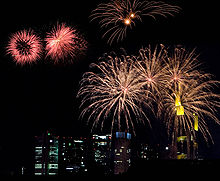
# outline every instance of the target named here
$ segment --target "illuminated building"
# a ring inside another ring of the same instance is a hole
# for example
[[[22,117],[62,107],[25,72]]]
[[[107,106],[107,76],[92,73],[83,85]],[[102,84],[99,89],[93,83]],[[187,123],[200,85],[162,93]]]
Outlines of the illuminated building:
[[[113,152],[114,170],[114,174],[120,174],[126,172],[131,164],[131,150],[130,146],[131,138],[131,134],[126,132],[116,132],[115,135],[113,143]]]
[[[177,139],[177,159],[197,159],[198,157],[198,145],[196,141],[193,137],[194,136],[179,136]]]
[[[102,167],[106,175],[107,174],[111,172],[110,166],[111,154],[111,147],[112,139],[111,135],[107,134],[108,135],[101,135],[103,136],[97,135],[93,135],[92,138],[92,142],[93,156],[95,164]]]
[[[58,173],[58,138],[60,137],[55,136],[49,132],[48,131],[39,136],[35,136],[35,166],[34,164],[35,169],[34,174],[37,175],[57,175]]]
[[[175,101],[176,110],[177,112],[175,113],[179,116],[184,115],[184,108],[181,104],[180,97],[179,93],[177,93]]]
[[[188,148],[187,145],[188,147],[187,140],[187,136],[179,136],[177,139],[177,159],[187,159]]]
[[[189,134],[188,136],[181,136],[177,137],[177,159],[198,159],[198,144],[195,136]],[[198,115],[194,113],[193,112],[194,120],[194,129],[196,135],[198,131]]]
[[[160,154],[159,151],[159,147],[158,145],[154,146],[152,146],[148,144],[144,143],[140,143],[140,145],[138,151],[138,155],[139,159],[148,160],[152,160],[159,159]]]
[[[87,150],[86,144],[86,140],[85,138],[81,138],[77,139],[72,137],[62,137],[60,138],[59,155],[59,164],[60,162],[59,173],[61,175],[73,175],[79,173],[85,172],[87,171],[86,162],[86,148]]]

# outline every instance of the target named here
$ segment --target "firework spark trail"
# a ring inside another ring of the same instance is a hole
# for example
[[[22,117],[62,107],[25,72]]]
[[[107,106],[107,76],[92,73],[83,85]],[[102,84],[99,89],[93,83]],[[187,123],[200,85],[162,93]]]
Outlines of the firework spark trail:
[[[150,47],[143,49],[143,48],[139,50],[139,56],[137,56],[135,64],[135,68],[138,73],[139,84],[140,83],[143,90],[146,90],[151,93],[150,95],[146,95],[146,97],[153,96],[152,99],[158,108],[155,115],[159,116],[161,108],[159,108],[161,105],[157,103],[161,102],[161,91],[166,87],[165,84],[166,82],[163,80],[165,79],[164,72],[164,60],[165,60],[167,56],[167,52],[162,44],[159,49],[157,45],[154,50],[152,49],[150,45],[148,46]],[[147,101],[147,100],[148,99],[144,100]]]
[[[134,132],[134,115],[137,119],[137,122],[143,120],[142,117],[144,117],[147,119],[145,114],[142,109],[141,105],[145,98],[145,94],[141,88],[142,84],[138,82],[136,69],[133,68],[134,62],[132,58],[133,57],[123,56],[121,58],[117,57],[107,56],[104,61],[97,64],[91,64],[91,67],[96,69],[100,73],[89,72],[85,73],[81,81],[81,85],[80,89],[78,93],[78,97],[82,97],[82,101],[81,106],[88,104],[90,105],[82,110],[81,115],[83,117],[86,113],[90,113],[89,120],[91,119],[94,120],[93,127],[100,124],[102,129],[104,125],[104,121],[110,114],[112,119],[111,132],[115,125],[119,130],[122,129],[122,125],[126,125],[126,129]]]
[[[44,49],[48,52],[46,56],[50,56],[55,62],[56,63],[61,60],[63,61],[66,59],[72,59],[77,57],[78,55],[83,54],[87,47],[87,44],[85,40],[78,34],[77,30],[73,28],[68,26],[64,23],[60,24],[57,24],[57,26],[53,28],[51,32],[48,33],[45,39],[46,43],[46,48]]]
[[[91,20],[92,21],[97,19],[98,20],[101,27],[102,28],[108,30],[103,34],[102,38],[107,37],[105,36],[109,37],[108,40],[108,44],[112,44],[115,38],[117,42],[122,41],[126,36],[127,30],[128,28],[133,29],[131,28],[135,26],[136,21],[142,21],[142,17],[145,16],[149,16],[155,19],[159,15],[165,17],[169,15],[173,16],[175,14],[173,13],[178,13],[180,9],[178,6],[173,6],[160,1],[156,2],[157,1],[149,1],[129,0],[113,0],[108,3],[102,3],[98,5],[96,9],[92,11]]]
[[[199,129],[207,143],[211,135],[208,129],[207,121],[212,120],[219,124],[220,122],[216,116],[217,110],[220,106],[220,95],[214,92],[215,88],[219,85],[219,81],[214,80],[212,75],[201,70],[201,64],[194,50],[187,52],[182,48],[175,48],[173,52],[162,46],[159,48],[151,49],[151,47],[139,50],[139,56],[125,56],[119,57],[108,56],[98,64],[92,64],[91,66],[95,70],[84,74],[80,84],[80,89],[77,96],[82,98],[81,106],[85,106],[81,113],[82,117],[89,113],[89,120],[94,121],[92,126],[104,125],[104,121],[109,115],[112,119],[112,129],[116,123],[120,131],[123,120],[129,130],[130,127],[134,132],[134,123],[132,119],[134,116],[138,119],[144,122],[143,118],[149,121],[142,108],[147,108],[153,112],[157,112],[157,116],[161,119],[164,119],[169,133],[172,132],[172,135],[186,135],[195,137],[194,122],[195,114],[199,119]],[[154,111],[156,107],[157,105],[157,111]]]
[[[36,35],[35,35],[33,31],[29,29],[30,30],[25,30],[19,31],[15,33],[11,36],[7,47],[6,48],[7,53],[11,55],[16,63],[23,65],[27,63],[32,63],[39,59],[41,56],[42,48],[42,44],[40,38]]]
[[[165,68],[164,70],[166,89],[163,89],[162,93],[162,97],[163,107],[165,115],[167,121],[168,130],[174,129],[173,134],[182,135],[193,135],[195,138],[194,121],[194,115],[198,115],[199,119],[199,129],[203,135],[204,139],[208,142],[208,138],[211,138],[207,125],[207,119],[209,118],[220,124],[219,120],[216,116],[216,108],[220,107],[220,94],[214,93],[214,89],[220,82],[212,79],[212,75],[201,70],[201,64],[198,60],[198,55],[195,54],[195,50],[188,53],[185,49],[176,48],[172,56],[171,55],[165,63]],[[177,107],[175,102],[177,99],[184,110],[184,114],[180,115],[177,115]]]

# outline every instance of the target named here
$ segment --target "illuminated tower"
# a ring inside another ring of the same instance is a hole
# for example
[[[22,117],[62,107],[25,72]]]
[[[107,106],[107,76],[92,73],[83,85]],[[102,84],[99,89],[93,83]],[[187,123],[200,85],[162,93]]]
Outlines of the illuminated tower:
[[[58,173],[58,139],[59,137],[54,135],[48,131],[47,131],[40,136],[35,136],[35,169],[34,174],[37,175],[57,175]]]
[[[186,136],[181,136],[177,137],[177,159],[198,159],[198,144],[196,138],[198,130],[198,115],[194,113],[193,112],[194,120],[194,127],[195,135],[193,134],[189,134]],[[191,131],[193,131],[192,129]]]
[[[131,164],[131,150],[130,148],[131,134],[126,132],[116,132],[115,135],[113,143],[112,151],[113,151],[114,170],[114,174],[120,174],[126,172]]]
[[[86,153],[87,147],[86,142],[86,138],[82,138],[64,137],[60,137],[59,156],[59,174],[62,175],[72,175],[86,172],[87,171],[86,158],[87,157]]]
[[[92,144],[93,156],[95,164],[103,168],[104,174],[109,174],[111,171],[110,167],[111,151],[112,138],[110,134],[106,134],[108,135],[93,135],[92,138]]]

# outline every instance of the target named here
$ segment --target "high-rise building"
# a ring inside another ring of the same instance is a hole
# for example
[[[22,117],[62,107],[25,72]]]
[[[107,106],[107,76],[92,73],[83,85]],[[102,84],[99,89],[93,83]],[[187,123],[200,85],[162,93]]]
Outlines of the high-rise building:
[[[35,152],[34,175],[63,175],[90,174],[94,172],[107,175],[118,174],[126,172],[131,164],[131,149],[130,145],[131,139],[131,134],[126,132],[116,132],[113,137],[109,134],[103,135],[94,135],[90,138],[81,138],[59,136],[55,136],[52,132],[47,131],[40,136],[35,136]]]
[[[92,146],[94,162],[97,164],[95,165],[102,167],[103,171],[104,169],[104,174],[109,174],[111,171],[110,167],[111,153],[111,146],[112,138],[110,134],[105,134],[107,135],[93,135],[92,138]]]
[[[198,144],[195,139],[192,135],[188,135],[190,136],[179,136],[177,139],[177,159],[198,159]]]
[[[130,146],[131,138],[131,134],[126,132],[116,132],[115,135],[113,143],[113,148],[112,146],[113,152],[114,170],[114,174],[120,174],[126,172],[131,164],[131,150]]]
[[[59,156],[59,164],[60,162],[59,170],[59,174],[62,175],[72,175],[80,173],[87,172],[87,164],[86,166],[87,157],[86,152],[87,154],[87,147],[86,138],[78,138],[78,139],[71,137],[60,137]]]
[[[34,164],[35,169],[34,174],[37,175],[57,175],[58,173],[58,138],[60,137],[55,136],[51,133],[48,131],[39,136],[35,136],[35,166]]]
[[[153,146],[149,144],[145,143],[141,143],[139,144],[138,155],[139,159],[148,160],[153,160],[158,159],[160,155],[159,151],[159,147],[156,146],[158,145]]]

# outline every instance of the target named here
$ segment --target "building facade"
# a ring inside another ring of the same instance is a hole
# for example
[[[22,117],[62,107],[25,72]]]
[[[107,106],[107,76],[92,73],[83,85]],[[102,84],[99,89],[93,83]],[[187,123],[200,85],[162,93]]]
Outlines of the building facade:
[[[121,174],[127,172],[127,171],[131,164],[131,150],[130,146],[131,140],[131,134],[126,132],[116,132],[114,136],[113,147],[112,146],[113,154],[113,166],[114,174]]]
[[[107,135],[93,135],[92,138],[91,142],[92,146],[92,156],[94,160],[95,164],[103,170],[104,174],[109,174],[112,172],[111,165],[111,152],[112,138],[110,134],[105,134]]]
[[[106,175],[126,173],[131,164],[131,134],[126,132],[116,132],[113,137],[109,134],[103,135],[93,135],[89,138],[84,138],[82,137],[78,138],[59,136],[54,135],[52,132],[47,131],[40,136],[35,136],[35,140],[34,151],[35,151],[34,172],[35,175],[73,175],[98,174],[102,174]]]
[[[87,172],[87,154],[86,156],[87,150],[87,142],[86,138],[82,138],[64,137],[60,137],[59,144],[59,165],[60,163],[59,171],[59,175],[71,175],[80,174],[84,172]]]
[[[58,141],[59,137],[53,135],[48,131],[39,136],[35,136],[35,146],[34,144],[35,152],[35,162],[34,169],[35,167],[34,174],[37,175],[57,175],[58,173],[58,146],[59,142]]]

